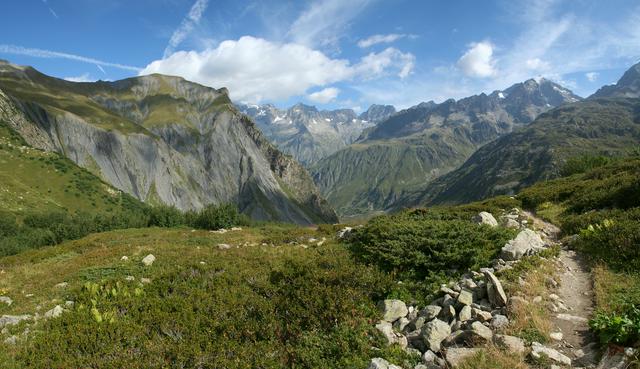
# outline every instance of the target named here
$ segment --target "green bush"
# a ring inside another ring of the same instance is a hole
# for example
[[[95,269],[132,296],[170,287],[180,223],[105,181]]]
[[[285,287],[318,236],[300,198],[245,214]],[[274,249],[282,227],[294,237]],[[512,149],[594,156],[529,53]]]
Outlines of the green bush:
[[[351,249],[359,259],[367,263],[375,264],[403,282],[404,293],[413,293],[417,299],[426,299],[435,285],[444,279],[446,271],[451,276],[456,276],[471,269],[476,269],[488,265],[491,260],[497,256],[502,246],[515,235],[515,231],[508,229],[474,224],[468,219],[456,219],[455,213],[448,214],[444,211],[434,212],[421,210],[401,213],[393,216],[380,216],[372,219],[363,227],[355,230],[351,243]],[[398,290],[393,292],[402,296],[402,291]]]
[[[583,156],[569,158],[562,168],[560,172],[562,177],[570,176],[575,174],[584,173],[593,169],[604,166],[608,164],[614,160],[613,158],[607,156],[597,155],[585,155]]]
[[[173,227],[185,224],[185,215],[179,210],[173,206],[160,205],[160,206],[151,207],[148,211],[149,222],[149,226],[164,227]]]
[[[640,269],[640,222],[634,219],[616,219],[616,220],[605,219],[601,223],[593,224],[582,230],[575,246],[580,250],[587,253],[590,257],[596,261],[605,263],[614,270],[634,272]]]
[[[219,206],[213,205],[208,205],[193,217],[193,226],[202,229],[214,230],[222,228],[228,228],[234,226],[247,224],[249,219],[245,216],[239,213],[238,209],[235,205],[229,204],[224,204]]]
[[[598,312],[594,318],[590,322],[591,329],[596,333],[603,344],[615,343],[623,345],[634,344],[640,340],[640,309],[635,306],[628,306],[624,314]]]

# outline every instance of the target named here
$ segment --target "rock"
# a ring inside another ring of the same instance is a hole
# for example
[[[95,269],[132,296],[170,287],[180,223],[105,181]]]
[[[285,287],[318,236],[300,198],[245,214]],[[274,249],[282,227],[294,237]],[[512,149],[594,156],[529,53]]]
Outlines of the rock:
[[[537,342],[533,342],[531,348],[532,348],[531,355],[534,359],[539,360],[546,358],[547,359],[558,364],[563,365],[570,366],[572,361],[570,358],[561,353],[556,350],[546,347]]]
[[[144,278],[144,277],[140,279],[141,283],[144,284],[149,284],[151,283],[151,279],[147,278]]]
[[[390,363],[384,359],[380,358],[372,358],[370,362],[368,369],[389,369],[389,367]]]
[[[462,290],[459,294],[457,300],[458,303],[462,305],[471,305],[473,302],[473,293],[470,291],[466,290]]]
[[[430,364],[435,362],[436,358],[436,356],[434,352],[430,350],[426,350],[422,356],[422,362],[426,364]]]
[[[494,227],[498,226],[498,223],[492,214],[488,212],[483,211],[478,214],[478,215],[474,216],[472,220],[477,224],[481,224],[479,225],[485,224]]]
[[[26,315],[2,315],[0,318],[0,329],[8,326],[15,325],[16,325],[22,321],[32,319],[32,315],[28,315],[24,314]]]
[[[45,311],[44,318],[48,319],[51,318],[56,318],[63,314],[63,309],[60,305],[56,305],[54,308],[46,312]]]
[[[15,345],[18,337],[15,335],[13,335],[7,338],[3,341],[6,344]]]
[[[545,283],[547,287],[552,288],[557,288],[558,286],[558,282],[554,280],[554,279],[550,277],[546,277],[545,279]]]
[[[498,314],[494,316],[493,317],[491,321],[491,327],[492,327],[497,330],[500,330],[505,328],[509,325],[509,321],[507,317],[503,315],[499,314]]]
[[[387,340],[388,345],[398,344],[403,349],[407,347],[408,343],[407,338],[403,335],[399,333],[394,332],[392,324],[386,321],[381,321],[374,327],[377,329],[384,335]]]
[[[577,362],[577,364],[586,367],[593,367],[597,363],[597,359],[599,355],[598,344],[593,342],[581,349],[574,350],[573,353],[575,357],[574,364]]]
[[[396,331],[401,332],[408,326],[410,322],[407,318],[403,317],[401,317],[393,323],[393,327]]]
[[[563,333],[561,332],[552,332],[554,333],[550,333],[549,337],[553,340],[558,341],[562,341],[563,337]]]
[[[459,322],[465,322],[471,319],[472,315],[472,309],[469,305],[465,305],[460,311],[458,315],[458,318]]]
[[[532,302],[538,304],[536,303],[541,303],[543,301],[542,296],[537,296],[533,298]]]
[[[404,349],[405,352],[411,356],[417,357],[421,357],[422,355],[422,353],[418,350],[414,348],[408,347]]]
[[[441,306],[433,305],[427,305],[426,307],[419,312],[419,316],[423,317],[427,320],[431,320],[437,317],[440,313],[442,309],[442,307]]]
[[[421,333],[423,340],[428,349],[434,352],[440,351],[442,341],[448,337],[451,333],[451,329],[449,325],[445,322],[438,319],[434,319],[423,326]]]
[[[65,288],[69,285],[68,284],[67,282],[62,282],[57,284],[53,287],[57,288],[61,288],[59,289]]]
[[[353,230],[352,227],[346,227],[337,232],[337,235],[336,235],[338,239],[343,239],[348,237],[352,231]]]
[[[442,304],[441,302],[442,307],[447,307],[452,305],[455,304],[456,300],[450,295],[449,294],[445,294],[443,297]]]
[[[232,226],[231,231],[242,231],[242,228],[240,227],[233,227]]]
[[[510,218],[506,218],[504,224],[505,227],[515,229],[520,228],[520,224],[514,219]]]
[[[125,279],[127,281],[135,281],[135,277],[133,276],[126,276]]]
[[[448,287],[444,285],[440,287],[440,293],[441,291],[444,295],[445,300],[446,298],[447,295],[452,298],[454,298],[458,297],[459,293]]]
[[[129,260],[128,256],[122,256],[121,259],[121,261],[127,261]]]
[[[378,302],[378,309],[384,314],[382,319],[388,322],[393,322],[401,317],[405,317],[408,313],[408,309],[406,305],[403,301],[389,299]]]
[[[408,327],[411,331],[421,329],[428,320],[426,317],[422,316],[418,316],[418,317],[411,321]]]
[[[72,307],[76,304],[75,303],[74,301],[65,301],[65,307],[71,308]]]
[[[481,322],[487,322],[491,320],[493,316],[490,312],[485,311],[473,308],[472,313],[472,317]]]
[[[13,300],[10,298],[6,296],[0,296],[0,303],[3,303],[9,306],[13,303]]]
[[[487,293],[490,303],[494,306],[502,307],[507,305],[508,300],[501,283],[498,279],[493,273],[489,271],[485,271],[484,274],[487,281]]]
[[[455,309],[453,306],[449,305],[449,306],[443,308],[440,313],[438,317],[440,319],[447,322],[451,322],[455,318],[457,314]]]
[[[588,319],[583,317],[570,315],[568,314],[558,314],[557,317],[559,319],[576,323],[583,323],[588,322]]]
[[[149,254],[142,259],[142,263],[146,266],[151,266],[154,262],[156,259],[154,255],[150,254]]]
[[[468,331],[465,331],[460,329],[458,330],[452,331],[452,333],[442,342],[441,346],[447,347],[455,345],[464,343],[470,335]]]
[[[466,359],[470,358],[481,350],[480,348],[463,348],[453,347],[447,349],[445,355],[446,361],[451,368],[456,368]]]
[[[530,255],[544,249],[544,242],[539,234],[529,229],[524,229],[517,235],[515,239],[511,240],[502,248],[500,257],[506,261],[511,261],[518,260],[527,255]]]
[[[505,335],[496,334],[494,337],[494,343],[498,346],[503,348],[511,352],[524,355],[526,353],[526,349],[525,342],[521,339],[517,337]]]
[[[472,343],[481,342],[479,343],[491,342],[493,338],[493,333],[491,329],[485,326],[481,323],[476,321],[471,324],[470,329],[468,334],[468,338]]]
[[[232,246],[228,244],[222,243],[221,243],[217,245],[217,248],[220,250],[227,250],[232,248]]]

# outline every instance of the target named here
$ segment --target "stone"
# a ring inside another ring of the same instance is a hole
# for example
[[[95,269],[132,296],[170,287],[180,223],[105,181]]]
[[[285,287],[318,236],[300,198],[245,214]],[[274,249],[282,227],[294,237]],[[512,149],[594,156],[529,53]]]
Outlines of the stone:
[[[389,322],[393,322],[401,317],[405,317],[408,313],[408,309],[405,303],[400,300],[389,299],[378,302],[378,308],[383,314],[382,320]]]
[[[487,281],[487,292],[488,298],[490,303],[494,306],[502,307],[507,305],[508,300],[501,283],[498,279],[493,273],[489,271],[485,271],[484,274]]]
[[[572,360],[568,357],[561,353],[556,350],[546,347],[537,342],[533,342],[531,348],[532,349],[531,354],[532,357],[537,360],[542,360],[546,359],[550,360],[555,363],[562,365],[571,366]]]
[[[502,249],[500,257],[506,261],[513,261],[518,260],[525,256],[533,254],[543,249],[544,249],[545,244],[539,234],[532,230],[528,229],[524,229],[517,235],[515,239],[508,241]]]
[[[450,368],[457,368],[461,364],[467,359],[478,353],[482,349],[478,348],[469,348],[457,347],[447,348],[445,355],[446,361]]]
[[[6,296],[0,296],[0,303],[3,303],[9,306],[13,303],[13,300],[10,298]]]
[[[421,333],[423,340],[428,349],[434,352],[438,352],[441,348],[441,344],[451,333],[451,329],[449,325],[445,322],[438,319],[434,319],[423,326]]]
[[[65,301],[65,307],[71,308],[72,307],[76,304],[75,303],[74,301]]]
[[[127,281],[135,281],[135,277],[133,276],[129,276],[131,275],[125,277],[126,282]]]
[[[448,295],[453,298],[454,298],[458,297],[459,293],[448,287],[444,285],[442,286],[441,286],[440,290],[445,296]],[[446,300],[446,297],[445,298]]]
[[[563,337],[563,333],[561,332],[552,332],[554,333],[550,333],[549,336],[552,340],[558,341],[562,341]]]
[[[401,332],[408,326],[410,322],[409,319],[405,318],[406,317],[401,317],[393,323],[393,327],[396,331]]]
[[[471,324],[470,329],[468,335],[470,341],[474,343],[478,342],[483,343],[487,342],[491,342],[493,338],[493,333],[491,329],[485,326],[481,323],[476,321]]]
[[[149,284],[151,283],[151,279],[149,278],[144,278],[144,277],[140,279],[141,283],[144,284]]]
[[[13,335],[7,338],[3,341],[6,344],[15,345],[18,337],[15,335]]]
[[[541,303],[543,301],[542,296],[537,296],[533,298],[532,302],[538,304],[536,303]]]
[[[497,314],[498,315],[494,315],[492,319],[490,324],[493,328],[497,330],[501,330],[505,328],[509,325],[509,320],[505,315]]]
[[[438,317],[440,319],[447,322],[451,322],[455,318],[457,314],[455,309],[453,306],[449,305],[449,306],[443,308],[440,313]]]
[[[520,228],[520,224],[514,219],[510,218],[506,218],[504,224],[505,227],[515,229]]]
[[[472,316],[477,320],[481,322],[488,322],[492,319],[493,315],[489,312],[473,308],[472,312]]]
[[[63,311],[63,309],[60,305],[56,305],[54,308],[46,312],[45,311],[44,318],[56,318],[62,315]]]
[[[150,254],[149,254],[142,259],[142,263],[146,266],[151,266],[154,262],[156,259],[154,255]]]
[[[411,330],[417,330],[421,329],[428,320],[426,317],[422,316],[418,316],[418,317],[411,321],[408,327]]]
[[[526,349],[525,342],[521,339],[517,337],[507,335],[495,334],[494,337],[494,342],[498,347],[502,347],[510,352],[519,354],[523,355],[526,353]]]
[[[472,309],[469,305],[465,305],[460,311],[458,315],[458,318],[459,322],[465,322],[471,319],[472,317]]]
[[[473,302],[473,294],[471,291],[465,290],[463,289],[459,294],[457,300],[458,303],[462,305],[471,305]]]
[[[62,282],[57,284],[53,287],[57,288],[61,288],[59,289],[65,288],[69,285],[68,284],[67,282]]]
[[[442,304],[441,302],[442,307],[446,307],[455,304],[456,300],[451,295],[447,294],[446,293],[443,297]]]
[[[478,214],[471,219],[477,224],[482,225],[484,224],[489,226],[494,227],[498,226],[498,223],[492,214],[488,212],[483,211]]]
[[[558,314],[557,317],[559,319],[576,323],[583,323],[588,322],[588,319],[583,317],[566,314]]]
[[[220,250],[226,250],[231,249],[231,245],[223,243],[221,243],[217,245],[217,248]]]
[[[372,358],[370,362],[368,369],[389,369],[389,367],[390,363],[384,359],[380,358]]]
[[[386,321],[381,321],[374,327],[379,330],[387,340],[388,345],[398,344],[403,349],[407,347],[408,343],[407,338],[403,335],[394,331],[391,323]]]
[[[337,238],[339,239],[343,239],[348,237],[352,231],[354,229],[351,227],[344,227],[344,228],[337,232]]]
[[[596,369],[627,369],[628,362],[626,355],[622,352],[613,352],[607,351],[602,357]]]
[[[122,256],[121,259],[121,261],[127,261],[129,260],[128,256]]]
[[[411,356],[417,357],[421,357],[422,355],[422,353],[418,350],[414,348],[408,347],[404,349],[405,352]]]
[[[426,307],[419,312],[419,316],[423,317],[427,320],[431,320],[437,317],[440,313],[442,309],[442,307],[441,306],[433,305],[427,305]]]
[[[436,358],[436,356],[434,352],[430,350],[426,350],[422,356],[422,362],[426,364],[430,364],[435,362]]]
[[[28,315],[24,314],[26,315],[2,315],[0,318],[0,329],[8,326],[15,325],[16,325],[22,321],[32,319],[32,315]]]

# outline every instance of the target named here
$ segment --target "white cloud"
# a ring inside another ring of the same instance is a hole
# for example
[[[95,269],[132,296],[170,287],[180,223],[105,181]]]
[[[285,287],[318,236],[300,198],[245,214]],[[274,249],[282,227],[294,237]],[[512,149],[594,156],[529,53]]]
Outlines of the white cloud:
[[[32,48],[26,48],[19,46],[0,44],[0,53],[19,55],[42,58],[58,58],[65,59],[104,66],[112,67],[120,69],[139,72],[141,69],[137,67],[122,64],[106,62],[92,58],[71,54],[54,51]]]
[[[290,43],[281,44],[245,35],[238,40],[229,40],[221,42],[217,47],[200,51],[179,51],[167,57],[150,63],[139,74],[161,73],[180,76],[186,79],[216,88],[223,87],[229,88],[231,96],[234,100],[248,102],[259,102],[264,100],[277,101],[304,94],[313,87],[323,87],[337,82],[358,79],[373,79],[395,74],[404,78],[413,70],[414,55],[389,48],[379,53],[372,53],[366,56],[358,64],[352,64],[347,60],[330,58],[321,52],[302,45]]]
[[[337,97],[340,92],[339,88],[329,87],[322,90],[312,93],[308,95],[308,99],[312,101],[317,103],[324,104],[334,101]]]
[[[196,0],[186,17],[182,21],[179,27],[174,31],[164,52],[164,57],[166,57],[172,53],[179,44],[183,42],[186,38],[193,30],[195,26],[199,24],[201,18],[208,5],[209,0]]]
[[[387,35],[380,34],[376,34],[378,35],[373,35],[365,39],[358,40],[357,46],[361,48],[367,48],[377,44],[384,43],[391,43],[399,39],[406,37],[408,35],[402,34],[385,34]]]
[[[495,62],[493,59],[493,45],[489,42],[484,42],[474,43],[469,46],[469,48],[462,57],[458,60],[457,64],[464,74],[471,77],[475,77],[484,78],[496,75],[496,71],[494,66]]]
[[[596,81],[599,75],[599,73],[595,72],[587,72],[589,73],[585,73],[585,77],[586,77],[588,81],[592,82]]]
[[[74,77],[65,77],[64,79],[71,82],[93,82],[96,80],[91,78],[90,77],[89,73],[85,73],[81,75]]]
[[[529,70],[536,71],[540,72],[549,70],[550,68],[550,64],[545,61],[544,61],[539,58],[532,58],[534,59],[530,59],[526,60],[525,65]]]
[[[290,39],[297,43],[309,46],[335,46],[337,42],[348,26],[349,22],[374,0],[315,0],[293,23],[289,31],[288,35]]]

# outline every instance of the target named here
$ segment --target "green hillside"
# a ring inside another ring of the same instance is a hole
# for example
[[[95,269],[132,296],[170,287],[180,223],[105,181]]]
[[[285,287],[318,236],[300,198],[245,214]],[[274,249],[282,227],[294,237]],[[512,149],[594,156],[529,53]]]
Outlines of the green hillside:
[[[514,194],[524,188],[542,180],[558,177],[565,162],[569,158],[586,154],[612,156],[621,156],[640,145],[640,99],[612,98],[610,99],[592,99],[563,106],[542,115],[527,127],[503,137],[482,147],[469,158],[461,167],[427,185],[425,190],[405,196],[394,206],[399,208],[421,204],[462,203],[502,194]]]

